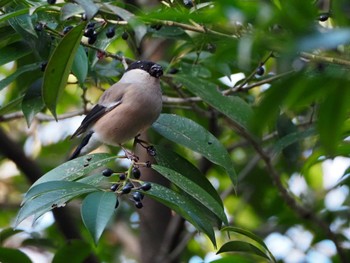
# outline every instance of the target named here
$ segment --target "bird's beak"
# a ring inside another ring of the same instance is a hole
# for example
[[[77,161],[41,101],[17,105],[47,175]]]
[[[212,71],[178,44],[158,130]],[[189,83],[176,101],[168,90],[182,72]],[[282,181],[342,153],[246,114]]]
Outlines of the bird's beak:
[[[163,70],[161,66],[157,64],[156,64],[152,66],[150,70],[150,75],[156,78],[158,78],[162,76],[163,74]]]

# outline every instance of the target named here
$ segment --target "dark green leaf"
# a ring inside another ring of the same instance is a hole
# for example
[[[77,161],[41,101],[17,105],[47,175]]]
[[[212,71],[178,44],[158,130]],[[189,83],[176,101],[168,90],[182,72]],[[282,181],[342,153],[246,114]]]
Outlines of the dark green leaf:
[[[75,57],[73,62],[72,69],[72,73],[76,76],[78,80],[81,85],[83,84],[87,76],[88,70],[88,59],[85,50],[82,46],[79,46]]]
[[[333,89],[329,95],[323,101],[320,106],[319,113],[319,118],[317,123],[320,136],[320,140],[328,154],[333,155],[335,154],[339,143],[343,125],[345,120],[348,113],[350,98],[350,90],[341,85]]]
[[[118,202],[116,194],[113,192],[95,192],[88,195],[83,201],[81,208],[81,216],[84,224],[88,230],[92,237],[96,245],[104,230],[114,213],[116,202]]]
[[[13,73],[0,81],[0,90],[7,87],[8,85],[14,81],[22,74],[29,71],[37,70],[39,67],[40,63],[35,63],[31,64],[25,65],[19,68]]]
[[[153,124],[153,128],[160,134],[173,142],[181,144],[188,148],[201,154],[209,160],[214,163],[224,167],[229,176],[234,184],[236,181],[236,173],[233,167],[233,164],[227,151],[221,143],[217,140],[218,139],[200,125],[189,119],[171,114],[161,114],[157,121]]]
[[[186,89],[187,88],[196,95],[200,97],[206,102],[228,117],[238,125],[246,129],[247,129],[253,115],[253,112],[250,106],[244,101],[240,98],[236,96],[225,96],[220,93],[217,89],[216,85],[206,80],[190,78],[186,76],[182,75],[176,75],[175,79],[185,85]]]
[[[212,243],[216,246],[215,234],[210,221],[206,218],[205,212],[198,208],[198,206],[185,196],[178,193],[174,191],[159,185],[152,183],[152,188],[148,191],[142,193],[149,196],[161,203],[167,206],[173,210],[184,218],[194,226],[197,230],[202,231],[209,237]]]
[[[217,253],[218,254],[226,252],[240,252],[257,255],[267,259],[270,260],[270,258],[263,252],[260,249],[253,245],[249,243],[242,241],[229,241],[222,246]]]
[[[42,84],[42,79],[39,79],[30,86],[27,91],[22,101],[22,110],[27,122],[28,128],[34,118],[34,116],[44,108],[44,104],[42,98],[41,88]]]
[[[48,172],[36,181],[31,187],[31,188],[37,185],[45,182],[54,181],[63,181],[61,180],[69,181],[73,181],[78,179],[86,175],[96,169],[101,167],[105,164],[115,159],[117,156],[110,154],[101,153],[97,154],[93,154],[80,157],[67,162],[55,168]]]
[[[0,23],[2,23],[7,20],[11,18],[12,18],[22,15],[27,14],[29,12],[29,8],[22,8],[24,9],[16,10],[16,11],[1,15],[0,18]],[[1,51],[0,53],[2,54]]]
[[[22,42],[16,42],[12,44],[4,47],[0,49],[0,55],[1,53],[0,60],[0,66],[2,65],[18,59],[27,55],[31,53],[31,50],[29,46]]]
[[[9,102],[5,105],[2,105],[0,108],[0,116],[8,113],[14,109],[18,106],[19,106],[24,96],[25,95],[22,95],[17,98]]]
[[[54,257],[52,261],[52,263],[67,263],[67,257],[69,254],[69,262],[84,262],[84,261],[89,255],[92,251],[90,245],[80,240],[71,240],[64,245],[64,246],[57,250]]]
[[[159,165],[169,168],[176,171],[202,188],[208,193],[222,206],[223,206],[222,200],[217,192],[208,179],[191,163],[183,157],[167,148],[158,145],[154,147],[156,150],[156,154],[154,157]]]
[[[17,234],[18,233],[23,232],[23,230],[16,230],[12,228],[6,228],[2,230],[1,229],[0,236],[0,244],[3,244],[6,239],[12,236]]]
[[[82,6],[85,12],[86,16],[88,20],[92,19],[98,11],[99,7],[92,2],[94,1],[88,0],[75,0],[75,2]]]
[[[35,220],[42,215],[47,212],[58,206],[66,205],[65,203],[74,198],[78,196],[86,193],[93,192],[99,190],[95,187],[90,185],[77,182],[57,181],[51,181],[42,183],[30,188],[24,198],[23,205],[20,210],[18,214],[16,219],[15,226],[16,226],[29,216],[35,215]]]
[[[184,176],[168,168],[157,165],[152,165],[152,168],[161,174],[188,194],[193,198],[200,202],[209,209],[212,210],[215,215],[220,218],[220,220],[226,224],[228,224],[227,218],[224,211],[222,204],[217,202],[212,196],[199,186],[192,181],[188,179]]]
[[[27,255],[22,252],[18,249],[0,247],[0,262],[3,263],[12,263],[16,262],[27,263],[32,263],[32,262]]]
[[[50,59],[49,60],[45,71],[43,83],[43,97],[45,104],[52,113],[56,119],[56,107],[58,100],[64,89],[66,85],[76,53],[80,43],[81,38],[83,34],[83,30],[85,27],[85,23],[82,23],[74,28],[68,32],[55,49]]]
[[[84,11],[83,7],[79,5],[72,3],[66,3],[61,9],[60,19],[63,21],[66,20],[71,17],[75,15],[77,15],[83,13]]]

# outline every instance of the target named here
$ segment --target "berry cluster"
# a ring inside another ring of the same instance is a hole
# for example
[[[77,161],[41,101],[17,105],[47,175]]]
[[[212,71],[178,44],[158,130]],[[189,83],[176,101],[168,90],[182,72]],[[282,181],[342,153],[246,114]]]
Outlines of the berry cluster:
[[[102,175],[108,177],[112,176],[114,174],[118,174],[119,178],[118,182],[112,184],[110,188],[111,191],[115,192],[120,195],[124,195],[131,194],[130,200],[135,203],[135,207],[139,209],[143,207],[142,201],[144,197],[142,191],[146,191],[150,190],[152,186],[150,182],[142,183],[139,181],[141,174],[140,170],[137,166],[133,166],[127,173],[115,173],[111,168],[107,168],[102,171]],[[144,166],[149,167],[148,162]]]

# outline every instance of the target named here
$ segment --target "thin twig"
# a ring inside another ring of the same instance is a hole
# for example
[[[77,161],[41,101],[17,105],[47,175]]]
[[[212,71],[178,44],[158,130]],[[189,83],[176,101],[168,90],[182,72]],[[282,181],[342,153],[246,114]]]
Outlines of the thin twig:
[[[323,56],[312,54],[305,52],[301,52],[300,55],[300,57],[318,62],[322,62],[326,63],[335,64],[348,67],[349,69],[350,65],[350,61],[342,59],[331,57]]]

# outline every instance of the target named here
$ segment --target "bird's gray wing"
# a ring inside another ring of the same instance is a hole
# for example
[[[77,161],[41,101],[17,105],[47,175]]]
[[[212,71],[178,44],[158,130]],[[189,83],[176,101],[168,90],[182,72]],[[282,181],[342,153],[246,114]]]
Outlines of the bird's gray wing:
[[[92,109],[83,120],[81,124],[71,137],[71,139],[85,132],[99,119],[104,115],[118,106],[122,103],[123,96],[126,89],[130,84],[117,83],[110,88],[104,92],[100,99],[98,104],[93,107]]]

